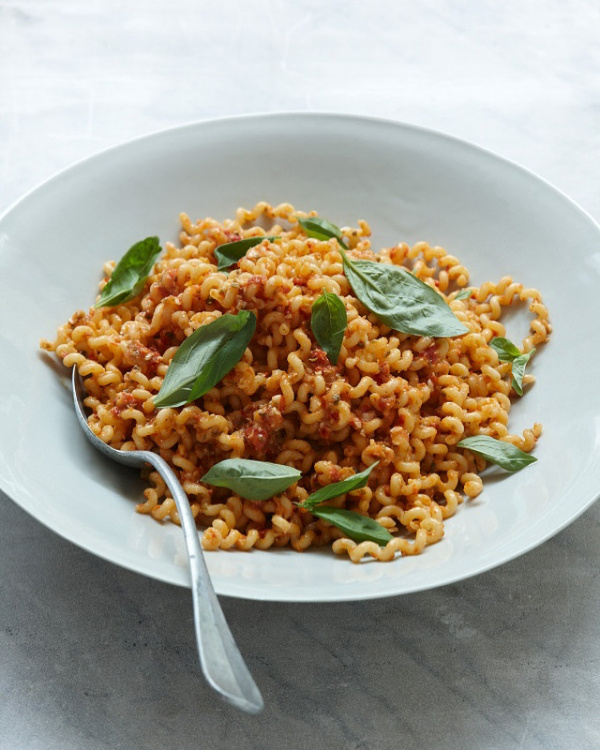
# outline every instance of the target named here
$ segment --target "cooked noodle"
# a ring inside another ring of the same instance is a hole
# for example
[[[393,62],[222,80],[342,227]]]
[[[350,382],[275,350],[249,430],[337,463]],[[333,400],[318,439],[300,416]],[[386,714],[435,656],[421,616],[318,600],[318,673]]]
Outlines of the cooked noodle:
[[[442,292],[456,316],[471,332],[459,338],[435,338],[397,333],[379,322],[354,295],[344,274],[337,242],[306,238],[294,216],[306,216],[287,203],[273,207],[262,201],[252,210],[238,209],[235,220],[220,222],[207,218],[195,223],[183,214],[179,248],[169,243],[139,297],[118,307],[76,312],[59,330],[55,342],[42,341],[43,348],[56,352],[67,367],[77,366],[89,393],[90,427],[102,440],[118,449],[158,451],[178,473],[198,524],[206,529],[201,540],[205,549],[292,547],[299,551],[314,545],[332,544],[335,553],[347,553],[355,563],[367,555],[386,562],[397,554],[417,554],[443,537],[445,520],[455,513],[464,496],[474,499],[482,490],[483,459],[455,445],[464,437],[483,434],[509,442],[529,453],[542,431],[538,423],[516,436],[508,431],[511,396],[511,363],[501,362],[488,341],[506,333],[500,319],[504,308],[525,301],[531,314],[530,335],[521,343],[524,353],[546,340],[551,329],[540,293],[506,277],[473,288],[471,299],[454,299],[456,292],[469,284],[469,271],[443,249],[420,242],[412,247],[402,244],[373,253],[369,245],[370,227],[364,220],[344,231],[351,257],[403,265]],[[206,395],[185,407],[156,409],[152,403],[179,344],[199,326],[241,309],[253,310],[258,319],[256,332],[241,361]],[[287,464],[300,470],[305,476],[282,494],[265,501],[251,501],[199,481],[209,468],[223,459],[242,457]],[[296,505],[313,491],[361,471],[378,460],[366,487],[330,501],[331,505],[370,515],[395,536],[386,546],[350,540],[337,528]],[[311,306],[324,288],[343,297],[349,322],[336,368],[317,345],[310,327]],[[212,251],[220,244],[265,233],[265,222],[270,222],[268,233],[280,238],[254,247],[230,271],[218,272]],[[136,509],[159,520],[179,521],[175,505],[158,473],[149,470],[145,500]],[[109,276],[114,262],[104,268]]]

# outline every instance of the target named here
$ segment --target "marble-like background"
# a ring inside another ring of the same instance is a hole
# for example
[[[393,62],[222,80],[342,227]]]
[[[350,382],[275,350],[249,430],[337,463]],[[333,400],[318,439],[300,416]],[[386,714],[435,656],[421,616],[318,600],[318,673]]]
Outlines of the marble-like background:
[[[385,601],[313,606],[222,600],[226,615],[268,704],[261,716],[244,716],[217,700],[203,682],[197,666],[188,592],[140,577],[89,555],[47,531],[1,494],[0,553],[0,750],[149,750],[306,748],[486,750],[600,748],[600,625],[600,509],[597,505],[547,544],[494,571],[454,586]],[[523,164],[563,189],[595,217],[600,217],[600,7],[595,0],[348,0],[219,0],[130,0],[0,0],[0,210],[56,171],[103,148],[161,128],[215,116],[282,110],[332,111],[383,116],[437,129],[475,142]]]

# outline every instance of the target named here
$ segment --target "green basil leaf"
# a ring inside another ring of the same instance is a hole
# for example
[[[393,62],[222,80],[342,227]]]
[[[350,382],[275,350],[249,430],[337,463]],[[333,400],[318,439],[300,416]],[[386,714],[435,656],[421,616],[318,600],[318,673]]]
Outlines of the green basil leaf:
[[[256,317],[253,312],[242,310],[237,315],[225,314],[215,320],[196,329],[179,347],[168,368],[160,390],[153,400],[154,405],[159,408],[181,406],[202,396],[218,383],[240,360],[256,328]]]
[[[503,337],[495,337],[489,342],[489,346],[496,351],[500,360],[511,362],[517,357],[521,356],[520,350],[509,340]]]
[[[410,334],[437,337],[462,336],[469,331],[458,319],[440,294],[405,269],[394,265],[362,260],[351,260],[346,253],[347,248],[340,229],[326,220],[316,217],[297,220],[307,235],[324,240],[332,238],[337,239],[343,260],[344,272],[356,296],[379,320],[393,329]]]
[[[159,238],[154,236],[146,238],[135,244],[128,250],[115,267],[107,283],[103,288],[99,300],[95,303],[94,308],[111,307],[133,299],[140,293],[161,251]]]
[[[383,323],[391,328],[408,334],[437,337],[450,337],[463,335],[469,331],[459,320],[439,293],[404,268],[388,264],[362,260],[350,260],[342,249],[345,274],[359,300]]]
[[[460,290],[455,296],[454,299],[457,300],[462,300],[470,298],[472,295],[473,290],[468,288]]]
[[[279,238],[279,236],[255,236],[236,241],[223,244],[214,249],[214,254],[218,264],[218,270],[224,270],[240,260],[246,254],[247,250],[262,243],[264,240],[273,241]]]
[[[515,358],[512,362],[512,386],[519,396],[523,396],[523,379],[526,367],[531,357],[535,352],[535,348],[532,348],[528,353],[520,355],[521,356]]]
[[[321,240],[327,240],[333,238],[337,239],[339,243],[344,244],[344,236],[338,227],[326,220],[319,217],[302,218],[297,217],[298,222],[307,236]]]
[[[226,459],[216,464],[199,480],[214,486],[226,488],[246,499],[257,501],[265,500],[283,492],[290,486],[301,478],[301,472],[291,467],[268,462],[236,458],[234,459]]]
[[[500,360],[512,363],[512,385],[515,391],[519,396],[523,396],[523,379],[526,367],[532,355],[535,353],[536,349],[532,348],[529,352],[523,353],[510,341],[503,337],[494,337],[488,345],[496,351]]]
[[[384,547],[388,542],[394,538],[390,532],[376,521],[369,517],[356,512],[337,508],[330,506],[321,506],[317,508],[311,508],[310,512],[317,517],[327,521],[343,531],[349,538],[359,543],[363,541],[372,541]]]
[[[465,448],[493,463],[510,472],[515,472],[536,461],[536,458],[518,448],[510,443],[503,441],[484,435],[479,435],[466,438],[457,443],[457,447]]]
[[[373,464],[363,471],[344,480],[330,484],[321,488],[309,496],[306,500],[299,504],[299,507],[303,507],[311,511],[317,505],[351,491],[362,488],[367,484],[369,476],[371,472],[379,462],[378,461]]]
[[[347,315],[344,303],[337,294],[323,290],[322,295],[312,304],[311,321],[311,328],[317,342],[326,353],[330,363],[336,366],[347,325]]]

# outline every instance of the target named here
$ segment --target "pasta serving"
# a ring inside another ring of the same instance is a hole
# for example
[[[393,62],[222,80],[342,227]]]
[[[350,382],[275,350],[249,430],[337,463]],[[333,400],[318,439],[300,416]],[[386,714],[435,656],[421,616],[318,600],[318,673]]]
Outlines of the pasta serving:
[[[469,288],[469,270],[441,247],[401,244],[373,253],[367,221],[341,230],[342,240],[332,235],[308,234],[301,220],[317,216],[296,211],[292,205],[259,203],[252,210],[238,209],[235,218],[219,222],[209,217],[194,223],[183,213],[179,247],[169,243],[132,299],[75,313],[52,341],[41,341],[42,348],[55,352],[67,367],[77,366],[88,390],[89,425],[96,435],[116,449],[158,451],[178,474],[200,527],[205,550],[291,547],[299,552],[313,545],[332,545],[334,553],[347,554],[354,563],[368,556],[383,561],[420,552],[443,537],[445,522],[465,499],[480,495],[486,458],[459,443],[466,438],[484,435],[529,454],[542,431],[537,422],[517,436],[507,428],[512,398],[517,390],[515,357],[503,358],[492,344],[506,335],[500,316],[512,304],[526,303],[532,316],[530,331],[517,354],[528,355],[549,337],[551,326],[540,293],[506,277]],[[202,395],[182,405],[159,408],[154,403],[180,346],[197,330],[231,314],[240,316],[244,310],[252,312],[257,324],[234,366]],[[382,321],[359,293],[349,269],[358,267],[366,260],[379,274],[403,267],[445,306],[463,330],[462,335],[438,336],[400,332]],[[248,499],[234,491],[201,481],[208,471],[228,459],[247,459],[296,468],[300,477],[284,490],[262,500]],[[373,466],[365,485],[329,499],[325,505],[372,519],[390,534],[384,543],[353,537],[340,526],[312,511],[306,500],[316,491],[355,476]],[[311,322],[315,302],[320,298],[341,301],[345,325],[340,334],[337,358],[318,344]],[[147,471],[148,487],[137,510],[160,520],[179,521],[175,505],[158,473]],[[218,270],[215,250],[256,237],[229,267]],[[105,287],[115,265],[108,262],[101,287]],[[534,378],[525,373],[521,384],[527,386]]]

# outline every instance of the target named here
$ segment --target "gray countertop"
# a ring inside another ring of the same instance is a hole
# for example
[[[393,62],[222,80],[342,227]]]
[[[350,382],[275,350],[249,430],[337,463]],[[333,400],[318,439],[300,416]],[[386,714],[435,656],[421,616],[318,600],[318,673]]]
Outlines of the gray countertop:
[[[306,605],[223,600],[225,615],[267,702],[263,715],[247,717],[219,701],[204,683],[197,666],[189,592],[138,576],[88,554],[51,533],[0,493],[0,750],[149,750],[303,748],[498,750],[600,748],[600,577],[600,508],[597,504],[565,530],[539,548],[495,570],[463,582],[414,595],[362,603]],[[600,214],[600,45],[600,7],[594,0],[469,3],[448,0],[348,2],[265,0],[206,2],[148,0],[144,2],[49,0],[0,0],[0,210],[61,168],[109,146],[162,128],[208,117],[266,111],[328,111],[381,116],[430,127],[473,141],[525,165],[562,189],[597,218]],[[49,481],[49,492],[58,491],[58,479]]]

